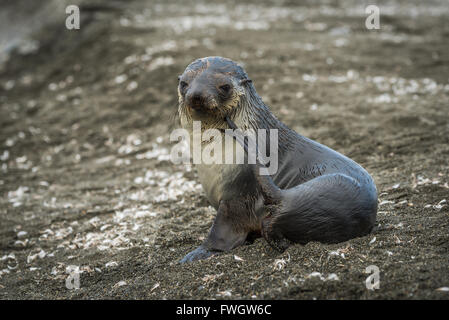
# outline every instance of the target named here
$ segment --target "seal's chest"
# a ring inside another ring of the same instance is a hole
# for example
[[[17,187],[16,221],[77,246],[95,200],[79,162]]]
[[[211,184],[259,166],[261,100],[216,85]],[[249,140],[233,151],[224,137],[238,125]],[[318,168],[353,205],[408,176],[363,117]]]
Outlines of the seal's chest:
[[[233,183],[242,173],[242,168],[246,165],[230,164],[200,164],[195,167],[197,167],[199,179],[202,185],[208,199],[212,205],[217,209],[220,201],[222,200],[226,193],[229,193],[228,189]]]
[[[240,146],[234,142],[230,145],[226,145],[223,138],[222,142],[213,139],[209,141],[201,143],[201,148],[197,148],[193,150],[193,154],[194,160],[199,158],[201,152],[201,162],[196,164],[199,178],[208,199],[211,204],[216,208],[218,208],[219,202],[228,191],[229,186],[234,184],[233,182],[240,177],[243,172],[247,170],[247,165],[243,164],[244,160],[237,162],[235,155],[238,152],[243,152]],[[233,153],[233,157],[229,157],[229,153]],[[217,153],[222,153],[218,156],[217,158]]]

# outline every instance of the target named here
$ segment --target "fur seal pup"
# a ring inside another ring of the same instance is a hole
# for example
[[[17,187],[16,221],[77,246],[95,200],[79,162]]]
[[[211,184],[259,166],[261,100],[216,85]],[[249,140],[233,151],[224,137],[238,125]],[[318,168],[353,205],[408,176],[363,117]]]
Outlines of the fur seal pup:
[[[243,68],[232,60],[220,57],[207,57],[193,61],[179,78],[178,94],[179,98],[178,115],[183,128],[192,130],[193,121],[201,121],[202,129],[219,129],[224,138],[226,129],[255,130],[265,130],[278,129],[278,170],[270,176],[260,175],[257,171],[263,164],[207,164],[203,163],[196,165],[199,178],[209,201],[218,211],[207,239],[199,247],[186,255],[180,262],[183,263],[206,258],[219,252],[231,250],[253,237],[261,234],[274,249],[282,251],[292,243],[304,244],[310,241],[319,241],[325,243],[337,243],[368,234],[373,229],[377,212],[377,190],[372,178],[360,165],[336,151],[298,134],[277,119],[263,102]],[[211,140],[202,143],[201,149],[215,142]],[[248,151],[243,142],[236,139],[238,145]]]

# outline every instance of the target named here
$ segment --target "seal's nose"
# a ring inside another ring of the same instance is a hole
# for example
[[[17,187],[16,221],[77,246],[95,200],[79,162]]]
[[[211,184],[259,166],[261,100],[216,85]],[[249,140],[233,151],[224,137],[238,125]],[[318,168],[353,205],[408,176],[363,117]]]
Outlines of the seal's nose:
[[[201,92],[194,92],[192,95],[192,103],[195,104],[201,104],[203,101],[204,100],[202,96]]]
[[[206,100],[202,92],[200,91],[194,91],[192,92],[187,94],[187,97],[188,103],[192,108],[197,109],[201,108],[203,107]]]

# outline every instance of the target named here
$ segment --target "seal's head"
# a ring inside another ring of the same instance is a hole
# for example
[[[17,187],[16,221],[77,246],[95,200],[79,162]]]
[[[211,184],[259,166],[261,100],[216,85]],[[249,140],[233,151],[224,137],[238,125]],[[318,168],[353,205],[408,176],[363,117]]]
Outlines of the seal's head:
[[[191,122],[193,120],[201,120],[210,123],[223,122],[225,117],[228,116],[238,108],[241,96],[245,95],[245,85],[250,82],[246,73],[241,66],[229,59],[218,57],[207,57],[196,60],[190,64],[179,78],[178,94],[179,96],[179,112],[181,117],[181,121]]]

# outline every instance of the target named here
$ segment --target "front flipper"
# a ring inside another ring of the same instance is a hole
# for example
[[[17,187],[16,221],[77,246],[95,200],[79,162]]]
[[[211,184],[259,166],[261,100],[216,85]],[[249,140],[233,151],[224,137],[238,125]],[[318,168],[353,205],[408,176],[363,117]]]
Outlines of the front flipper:
[[[244,202],[234,198],[234,200],[222,201],[220,203],[215,220],[207,238],[201,246],[189,253],[179,262],[184,263],[204,259],[224,251],[228,251],[244,243],[247,237],[249,231],[244,229],[246,224],[241,221],[238,224],[237,222],[245,217],[243,210],[247,210]]]
[[[184,258],[180,260],[180,263],[194,262],[193,261],[205,259],[211,256],[215,255],[219,253],[218,251],[212,251],[201,245],[196,249],[187,254]]]

